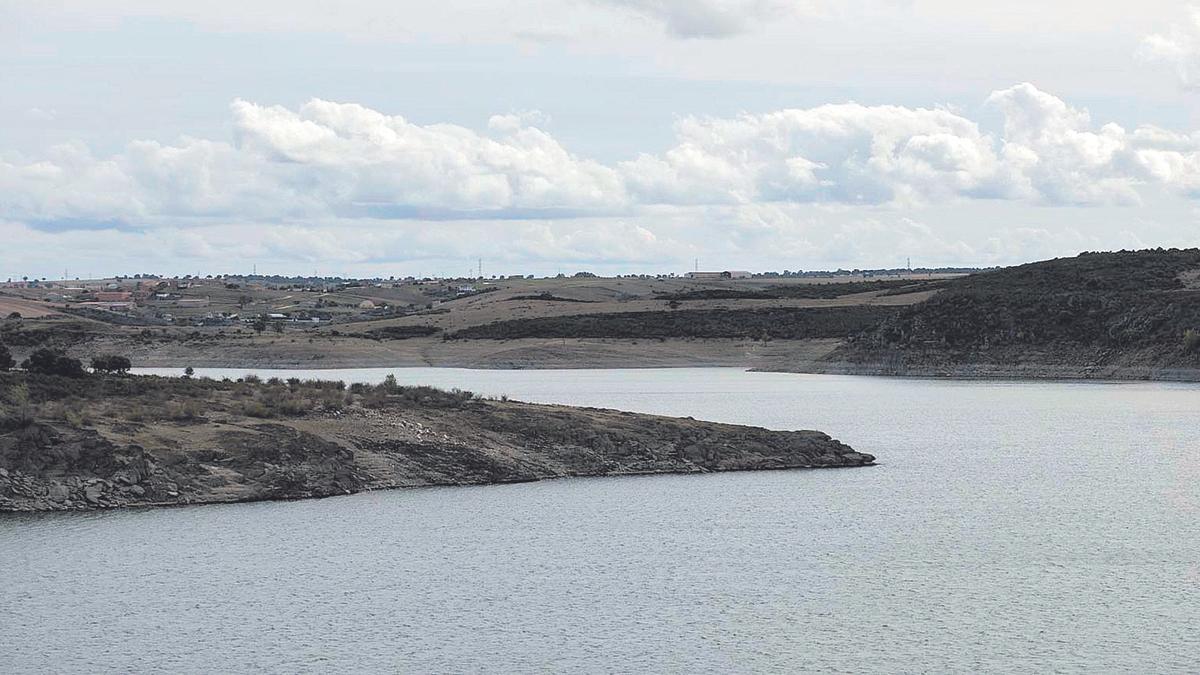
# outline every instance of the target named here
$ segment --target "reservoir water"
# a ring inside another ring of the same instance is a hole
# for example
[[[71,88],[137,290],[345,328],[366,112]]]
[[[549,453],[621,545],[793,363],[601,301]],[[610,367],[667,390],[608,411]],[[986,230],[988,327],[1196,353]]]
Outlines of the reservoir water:
[[[876,468],[565,480],[501,486],[390,491],[321,500],[124,511],[0,516],[0,672],[744,672],[1180,672],[1200,669],[1200,385],[944,381],[754,373],[730,369],[499,371],[367,369],[300,372],[299,376],[368,381],[394,371],[401,382],[432,384],[533,401],[599,406],[785,429],[817,428],[881,459]],[[236,371],[201,370],[218,377]]]

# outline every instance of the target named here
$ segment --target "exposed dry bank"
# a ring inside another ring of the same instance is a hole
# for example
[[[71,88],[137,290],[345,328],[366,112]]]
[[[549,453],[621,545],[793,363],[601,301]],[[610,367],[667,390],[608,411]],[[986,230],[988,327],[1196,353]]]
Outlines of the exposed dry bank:
[[[185,504],[318,497],[393,487],[502,483],[564,477],[870,465],[875,460],[817,431],[781,431],[612,411],[482,399],[467,392],[447,392],[425,387],[343,385],[339,382],[245,381],[105,376],[71,378],[0,372],[0,511],[28,511]]]

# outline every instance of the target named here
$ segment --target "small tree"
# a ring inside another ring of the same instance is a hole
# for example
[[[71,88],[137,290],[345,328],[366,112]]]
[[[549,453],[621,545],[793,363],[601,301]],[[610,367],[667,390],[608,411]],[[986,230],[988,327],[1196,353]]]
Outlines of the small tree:
[[[8,399],[11,404],[8,414],[0,416],[0,428],[25,428],[30,426],[34,423],[36,415],[36,408],[31,402],[27,385],[23,382],[9,390]]]
[[[194,375],[194,371],[193,367],[189,366],[185,368],[184,372],[184,376],[188,378],[190,378]]]
[[[385,377],[381,387],[389,393],[394,393],[400,389],[397,379],[394,374],[390,373]]]
[[[6,344],[0,343],[0,371],[7,371],[14,367],[16,363],[11,354]]]
[[[255,320],[252,325],[253,329],[260,334],[267,328],[267,319],[264,314],[260,314]]]

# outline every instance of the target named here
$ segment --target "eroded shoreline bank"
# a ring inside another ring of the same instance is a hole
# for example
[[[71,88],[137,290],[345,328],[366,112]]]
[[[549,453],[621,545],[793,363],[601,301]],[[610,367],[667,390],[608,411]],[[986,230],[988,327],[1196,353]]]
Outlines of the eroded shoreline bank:
[[[1016,358],[994,362],[950,362],[935,359],[879,362],[849,362],[838,357],[844,341],[831,339],[755,341],[745,340],[579,340],[525,339],[506,341],[443,342],[439,340],[415,340],[392,343],[349,344],[345,350],[335,346],[321,353],[307,345],[258,345],[198,347],[188,351],[166,349],[133,351],[130,356],[137,368],[173,369],[196,368],[332,370],[350,368],[406,368],[429,367],[501,370],[673,368],[742,368],[758,372],[962,379],[1200,382],[1200,368],[1193,368],[1131,363],[1104,363],[1074,353],[1056,363],[1050,358],[1041,361]]]

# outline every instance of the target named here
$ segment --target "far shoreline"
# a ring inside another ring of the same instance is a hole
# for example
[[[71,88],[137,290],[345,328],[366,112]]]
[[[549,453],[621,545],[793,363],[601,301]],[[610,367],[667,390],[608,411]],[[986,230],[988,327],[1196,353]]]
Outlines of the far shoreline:
[[[1069,355],[1074,364],[1026,362],[1011,365],[985,362],[910,363],[853,363],[838,359],[838,349],[846,343],[839,339],[778,340],[698,339],[686,340],[529,338],[509,340],[446,341],[426,338],[385,342],[344,339],[332,343],[256,342],[231,345],[189,345],[186,350],[165,345],[155,349],[123,349],[134,345],[91,345],[87,352],[117,351],[128,355],[136,368],[172,369],[203,368],[335,371],[345,369],[455,368],[473,370],[629,370],[672,368],[735,368],[758,372],[766,372],[968,380],[1200,382],[1200,368],[1175,368],[1144,365],[1100,365]]]
[[[629,363],[609,366],[552,364],[519,366],[424,364],[381,364],[334,366],[318,366],[261,364],[247,365],[191,365],[198,370],[244,370],[247,374],[272,371],[332,373],[349,370],[395,370],[436,369],[470,371],[619,371],[710,369],[725,369],[753,373],[811,375],[909,380],[975,382],[1044,382],[1114,384],[1155,383],[1178,384],[1200,384],[1200,369],[1178,369],[1166,375],[1158,373],[1146,374],[1146,369],[1129,368],[1113,370],[1105,369],[1102,374],[1082,374],[1077,368],[1054,366],[1035,366],[1036,370],[1005,371],[990,364],[965,364],[952,368],[924,368],[895,373],[881,366],[836,363],[812,364],[808,367],[785,369],[753,367],[747,364],[713,363],[698,362],[666,365]],[[172,365],[139,365],[131,369],[131,373],[172,376],[162,371],[178,370],[180,377],[188,366]]]

